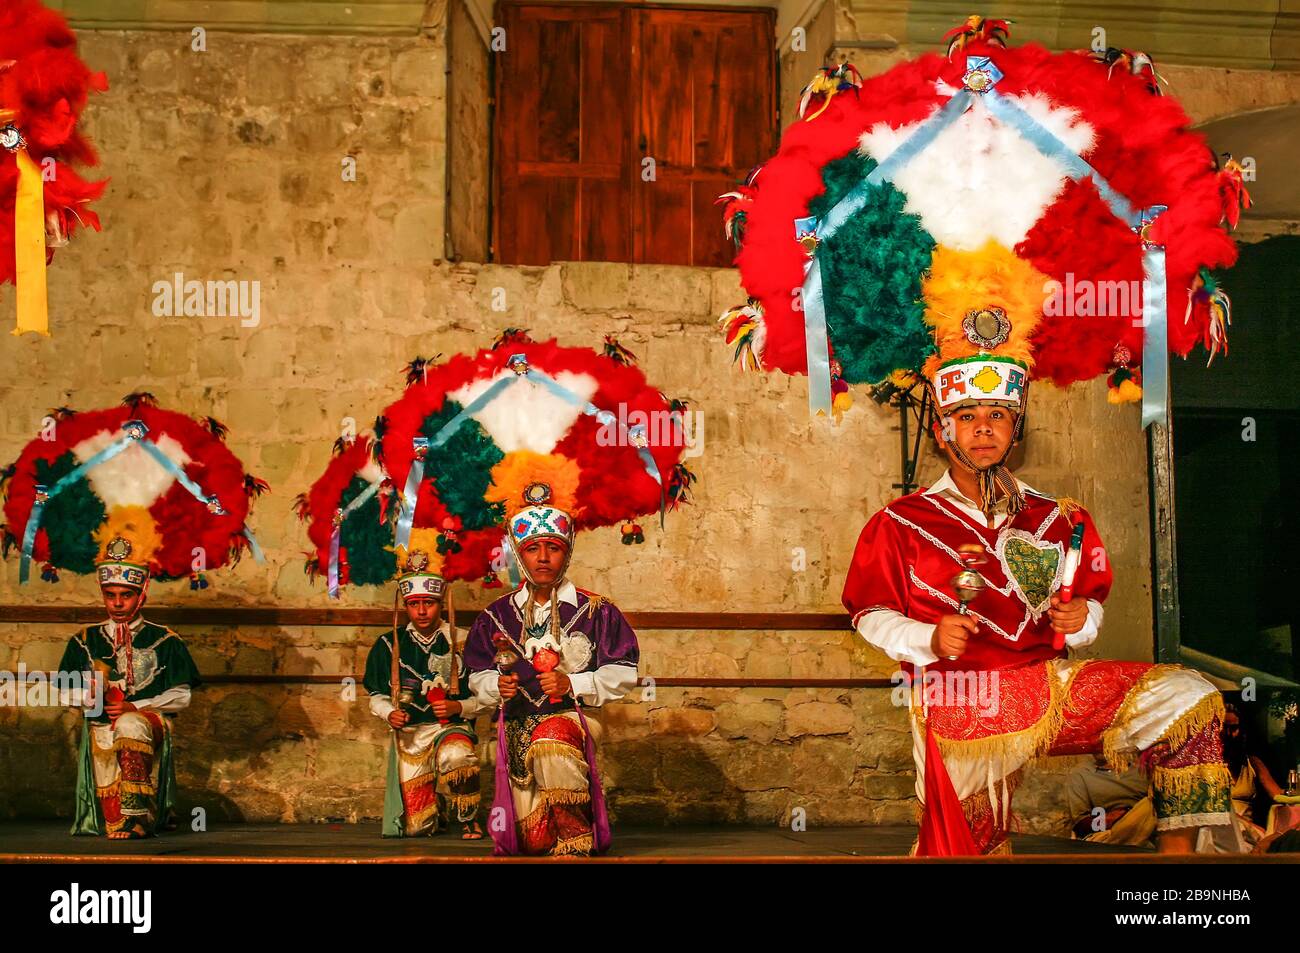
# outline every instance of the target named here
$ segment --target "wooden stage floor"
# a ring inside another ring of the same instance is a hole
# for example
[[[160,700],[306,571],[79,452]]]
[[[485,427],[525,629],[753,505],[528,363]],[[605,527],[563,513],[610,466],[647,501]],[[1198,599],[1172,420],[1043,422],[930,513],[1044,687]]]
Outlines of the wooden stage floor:
[[[148,840],[124,841],[69,836],[67,821],[0,822],[0,863],[29,862],[261,863],[294,862],[393,863],[501,862],[492,856],[490,841],[464,842],[449,834],[410,839],[382,839],[377,824],[220,824],[201,834],[183,830]],[[654,828],[621,826],[615,830],[614,849],[598,862],[665,863],[696,862],[924,862],[906,857],[916,831],[909,826],[815,828],[799,833],[773,827],[697,827]],[[1036,835],[1013,835],[1013,857],[989,859],[993,862],[1024,860],[1072,863],[1150,863],[1164,860],[1148,850],[1110,847]]]

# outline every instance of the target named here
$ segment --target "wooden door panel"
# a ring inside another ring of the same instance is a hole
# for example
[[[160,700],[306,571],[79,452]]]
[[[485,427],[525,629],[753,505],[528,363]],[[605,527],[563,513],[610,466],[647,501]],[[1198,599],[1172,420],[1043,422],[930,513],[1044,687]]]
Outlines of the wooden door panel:
[[[621,4],[539,4],[499,3],[498,22],[506,28],[507,49],[496,58],[496,149],[494,251],[498,261],[539,265],[558,260],[610,260],[726,266],[734,254],[721,229],[714,197],[728,190],[775,148],[775,59],[771,11],[672,9]],[[643,157],[655,159],[654,180],[643,180]]]

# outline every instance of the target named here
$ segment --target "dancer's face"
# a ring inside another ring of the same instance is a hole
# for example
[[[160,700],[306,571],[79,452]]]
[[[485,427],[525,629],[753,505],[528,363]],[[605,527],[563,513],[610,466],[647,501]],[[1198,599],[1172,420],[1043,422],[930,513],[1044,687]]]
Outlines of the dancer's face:
[[[109,616],[110,620],[116,623],[129,623],[138,613],[144,602],[144,591],[130,586],[118,585],[106,585],[101,587],[104,604]]]
[[[429,596],[416,596],[405,600],[404,604],[409,619],[421,633],[426,633],[439,624],[441,620],[441,602]]]
[[[969,459],[981,470],[1001,461],[1012,443],[1015,427],[1015,415],[1008,409],[993,405],[978,405],[959,409],[946,418],[946,426],[950,427],[953,438]],[[944,447],[953,465],[958,463],[950,447],[945,442]]]
[[[551,586],[557,581],[562,570],[567,550],[563,544],[553,539],[539,539],[531,541],[521,548],[520,556],[529,575],[536,585]]]

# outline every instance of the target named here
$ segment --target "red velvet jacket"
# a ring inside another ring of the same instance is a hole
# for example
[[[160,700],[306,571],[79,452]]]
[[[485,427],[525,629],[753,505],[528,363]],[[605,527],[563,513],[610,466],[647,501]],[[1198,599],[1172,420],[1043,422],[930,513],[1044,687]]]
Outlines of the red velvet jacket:
[[[1010,669],[1066,654],[1053,648],[1053,631],[1046,611],[1050,595],[1060,587],[1072,526],[1053,499],[1026,491],[1026,508],[995,530],[969,519],[945,497],[921,492],[899,498],[874,515],[860,534],[841,596],[855,627],[862,614],[878,609],[892,609],[917,622],[934,623],[943,615],[958,611],[952,580],[962,567],[956,551],[961,544],[981,542],[988,552],[988,560],[979,570],[989,585],[969,606],[980,627],[957,662],[941,658],[930,670]],[[1089,514],[1081,510],[1085,527],[1080,564],[1075,580],[1073,599],[1105,600],[1113,580],[1109,558]]]

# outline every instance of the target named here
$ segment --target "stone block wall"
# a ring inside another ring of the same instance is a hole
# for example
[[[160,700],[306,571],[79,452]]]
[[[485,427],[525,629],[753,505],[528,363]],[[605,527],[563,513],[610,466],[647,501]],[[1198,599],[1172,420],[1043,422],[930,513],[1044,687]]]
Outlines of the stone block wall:
[[[611,529],[580,540],[572,575],[628,610],[835,612],[850,551],[865,518],[895,495],[900,467],[896,418],[861,395],[840,424],[808,420],[803,379],[739,374],[715,331],[716,315],[743,300],[734,270],[594,263],[520,267],[443,260],[446,128],[443,46],[436,25],[428,35],[403,39],[208,34],[207,53],[190,52],[188,33],[84,33],[83,58],[110,75],[112,90],[91,102],[86,122],[112,184],[99,207],[106,229],[59,251],[50,272],[52,338],[0,336],[0,460],[13,459],[53,406],[93,409],[145,388],[169,407],[224,420],[232,449],[273,488],[251,520],[269,559],[215,574],[207,591],[160,584],[151,595],[158,604],[326,606],[326,594],[301,571],[306,538],[291,512],[292,499],[319,475],[347,418],[364,427],[399,394],[406,360],[482,347],[507,325],[593,347],[609,332],[637,354],[650,380],[703,414],[703,453],[689,463],[700,477],[694,501],[632,549]],[[605,759],[616,817],[625,822],[774,822],[802,806],[813,824],[909,820],[914,806],[907,721],[886,690],[660,689],[604,711]],[[381,806],[384,733],[361,700],[347,701],[341,684],[266,686],[233,683],[204,688],[177,723],[182,799],[231,819],[296,821],[375,819]],[[1087,501],[1109,543],[1117,575],[1099,654],[1150,659],[1151,615],[1145,443],[1135,409],[1108,406],[1102,381],[1063,392],[1039,387],[1021,476],[1037,488]],[[654,677],[883,677],[893,666],[846,632],[643,631],[644,674]],[[319,627],[182,630],[206,674],[357,675],[375,632]],[[76,714],[0,708],[0,817],[69,814]],[[155,316],[152,288],[178,271],[188,278],[260,281],[260,318]],[[0,668],[54,666],[68,630],[0,620]],[[89,579],[17,587],[17,560],[0,563],[0,603],[90,604],[97,598]],[[1060,815],[1055,778],[1068,764],[1031,777],[1020,800],[1030,827],[1049,827]],[[341,606],[387,606],[390,593],[351,590]],[[12,288],[0,289],[0,314],[12,314]],[[356,158],[356,182],[340,176],[348,156]],[[930,456],[921,479],[936,477],[940,463]],[[472,591],[460,603],[483,604],[486,595]]]

